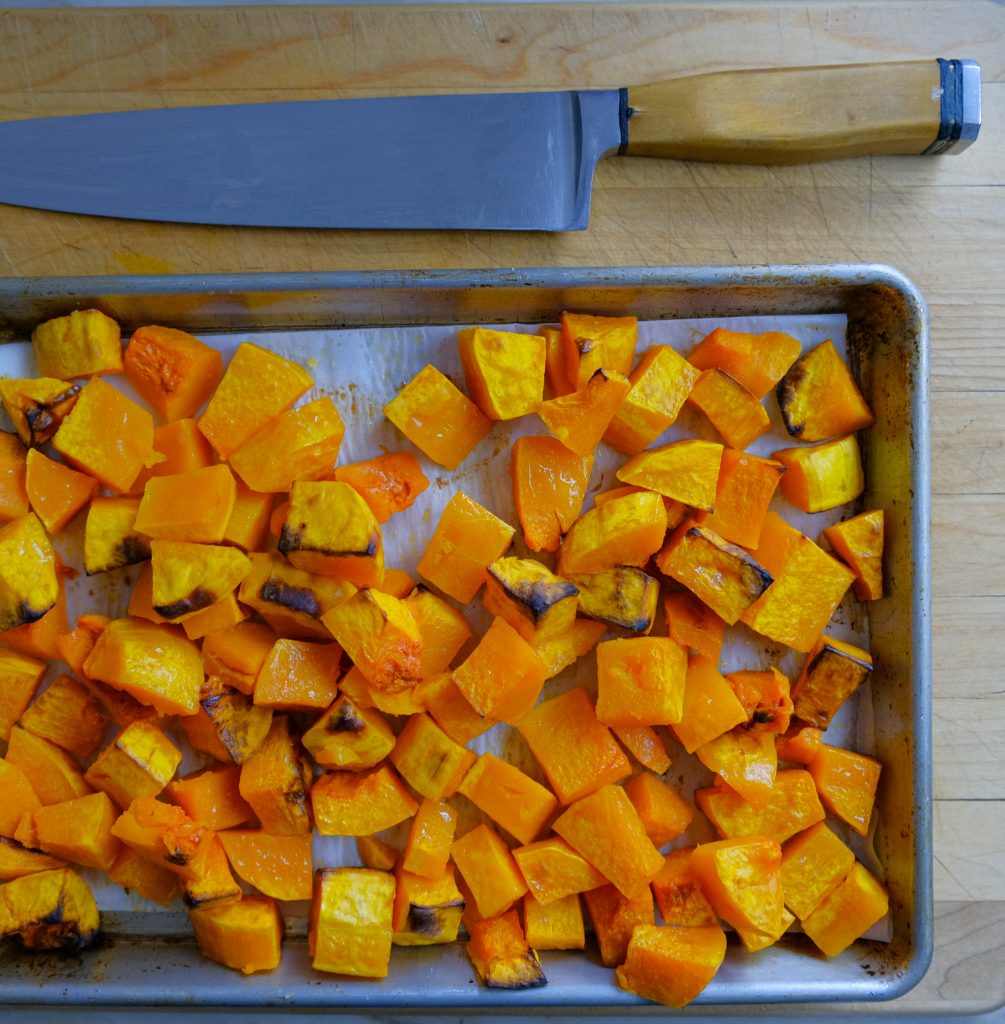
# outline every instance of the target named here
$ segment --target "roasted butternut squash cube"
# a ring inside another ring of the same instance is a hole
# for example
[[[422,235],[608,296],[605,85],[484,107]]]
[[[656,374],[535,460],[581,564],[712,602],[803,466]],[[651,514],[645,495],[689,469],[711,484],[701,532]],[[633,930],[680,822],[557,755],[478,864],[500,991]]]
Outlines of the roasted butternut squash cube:
[[[575,388],[581,388],[598,370],[612,370],[626,377],[631,370],[638,338],[637,318],[631,316],[619,317],[608,317],[568,312],[562,312],[560,321],[567,376]]]
[[[277,640],[260,669],[254,688],[254,701],[256,705],[282,710],[316,711],[328,708],[335,699],[342,651],[338,645],[285,639]]]
[[[846,364],[829,339],[798,358],[780,382],[776,392],[780,411],[787,430],[794,437],[807,442],[823,441],[834,436],[847,434],[872,425],[874,418]]]
[[[606,884],[606,879],[598,870],[561,838],[551,837],[543,840],[516,848],[511,852],[534,900],[541,906],[546,906],[575,894],[587,891]]]
[[[261,747],[269,733],[273,720],[272,708],[254,705],[249,696],[225,684],[217,677],[209,676],[201,688],[199,712],[190,719],[181,719],[183,727],[190,722],[199,722],[203,728],[196,727],[196,731],[208,741],[202,745],[197,744],[195,733],[186,730],[191,743],[221,760],[242,765]]]
[[[551,679],[594,648],[605,630],[604,623],[577,618],[565,633],[559,635],[534,645],[535,652],[545,667],[547,679]]]
[[[783,449],[773,453],[772,458],[785,466],[786,472],[781,481],[782,491],[787,500],[804,512],[818,512],[834,508],[852,501],[864,491],[864,477],[857,438],[853,433],[818,445]]]
[[[137,797],[119,817],[111,828],[111,834],[142,856],[171,871],[186,881],[193,881],[199,878],[209,857],[215,834],[204,825],[191,820],[180,807],[166,804],[152,797]]]
[[[639,634],[648,634],[655,618],[659,596],[659,582],[639,568],[630,566],[616,566],[598,573],[570,576],[569,580],[579,591],[576,613],[581,616]]]
[[[717,924],[717,916],[703,893],[700,882],[691,865],[691,858],[695,847],[687,847],[673,850],[665,855],[664,865],[651,883],[653,895],[665,924],[684,927],[699,927]]]
[[[698,758],[709,770],[715,773],[731,788],[756,807],[761,808],[770,800],[775,782],[777,767],[777,756],[773,734],[757,731],[748,731],[743,725],[704,743],[695,752]]]
[[[123,367],[121,333],[118,323],[98,309],[73,310],[69,315],[50,319],[38,325],[32,333],[32,343],[36,361],[42,376],[64,378],[122,373]]]
[[[421,946],[454,942],[457,937],[465,902],[455,882],[453,865],[446,865],[437,876],[431,877],[411,873],[399,865],[395,873],[396,889],[392,923],[393,927],[393,944],[401,946]]]
[[[171,905],[179,894],[181,881],[178,875],[171,871],[142,856],[130,847],[120,844],[119,852],[114,863],[108,871],[110,880],[120,885],[128,891],[134,892],[143,898],[167,907]]]
[[[153,540],[151,544],[152,578],[152,603],[154,611],[166,619],[174,621],[209,607],[229,595],[251,571],[252,565],[247,556],[237,549],[226,545],[200,544],[174,540]]]
[[[310,833],[312,825],[309,805],[312,773],[296,739],[290,733],[288,719],[284,716],[274,716],[267,735],[261,744],[242,765],[239,783],[240,794],[253,809],[265,831],[277,835],[294,835]]]
[[[255,492],[242,483],[238,482],[233,510],[225,528],[222,539],[224,543],[233,544],[247,553],[265,547],[274,503],[274,495]]]
[[[67,867],[64,861],[37,850],[28,849],[13,839],[0,834],[0,882],[7,882],[43,871]]]
[[[29,512],[30,505],[26,485],[26,448],[16,436],[6,431],[0,431],[0,522],[8,522],[23,516]]]
[[[135,524],[141,499],[134,497],[94,497],[89,507],[85,525],[84,564],[86,572],[90,575],[148,560],[150,556],[149,538],[139,532]]]
[[[60,592],[55,553],[43,526],[36,515],[29,513],[6,524],[0,531],[0,631],[10,630],[19,626],[36,622],[56,605]]]
[[[107,794],[123,809],[127,808],[136,797],[153,797],[160,793],[173,777],[182,759],[182,753],[157,726],[150,722],[138,721],[125,727],[105,749],[87,770],[85,777],[91,785]]]
[[[713,978],[725,957],[726,935],[717,924],[699,927],[670,927],[651,925],[640,925],[633,933],[629,943],[624,964],[615,970],[620,987],[642,997],[676,1008],[682,1007],[697,997]]]
[[[446,870],[455,831],[457,814],[447,802],[424,799],[412,821],[405,847],[402,852],[401,865],[406,872],[435,880]]]
[[[5,761],[21,770],[41,804],[46,805],[59,803],[89,794],[93,791],[76,760],[58,746],[15,725],[10,731]]]
[[[429,799],[436,800],[453,795],[467,772],[476,760],[476,755],[451,739],[426,714],[416,714],[411,716],[399,735],[389,758],[412,788]]]
[[[545,378],[546,390],[550,396],[557,396],[569,393],[575,389],[568,377],[565,364],[565,356],[560,328],[552,326],[543,326],[538,329],[540,334],[544,339],[546,344],[545,365]]]
[[[246,441],[303,395],[312,384],[311,376],[299,365],[279,355],[246,341],[238,347],[198,423],[201,430],[222,458],[227,458]]]
[[[542,400],[545,374],[546,342],[540,335],[500,331],[483,327],[473,327],[458,331],[458,350],[468,392],[484,414],[491,420],[510,420],[531,413]]]
[[[280,964],[283,924],[275,901],[269,897],[248,895],[227,904],[192,909],[190,916],[197,943],[205,956],[247,975],[275,969]]]
[[[750,548],[758,547],[765,515],[785,470],[782,464],[773,460],[760,458],[733,448],[726,448],[723,453],[714,503],[714,511],[703,520],[702,525],[714,531],[731,543]]]
[[[758,807],[730,787],[719,785],[695,791],[695,801],[723,839],[750,836],[765,836],[781,843],[824,819],[824,811],[816,792],[812,778],[807,771],[799,769],[787,769],[776,772],[774,785],[764,802]]]
[[[638,492],[608,501],[584,514],[570,529],[563,542],[559,556],[557,572],[564,577],[600,572],[616,566],[644,566],[662,544],[666,533],[667,519],[666,508],[660,495],[652,492]]]
[[[689,362],[700,370],[715,368],[724,370],[747,387],[759,400],[780,380],[800,355],[802,347],[797,339],[781,332],[767,332],[758,335],[721,328],[716,328],[692,349],[688,356]]]
[[[670,637],[683,646],[691,649],[714,663],[718,663],[721,654],[725,633],[725,623],[714,611],[688,590],[664,593],[663,602],[664,615]]]
[[[614,885],[605,885],[587,891],[583,895],[600,951],[601,959],[605,966],[616,967],[624,962],[629,942],[635,928],[641,925],[653,925],[655,921],[653,898],[648,886],[632,898],[626,898]]]
[[[886,889],[862,864],[855,863],[842,881],[801,923],[803,930],[828,957],[837,956],[885,916],[889,908],[889,899]]]
[[[788,730],[793,709],[788,677],[773,667],[766,671],[741,671],[729,673],[726,677],[746,712],[749,729],[781,734]]]
[[[636,455],[645,449],[676,421],[679,412],[699,376],[699,372],[674,350],[667,345],[657,345],[648,349],[629,377],[631,388],[615,415],[604,435],[604,440],[614,448],[629,455]]]
[[[27,813],[39,809],[42,805],[31,786],[29,779],[17,765],[6,760],[0,759],[0,790],[5,796],[0,808],[0,837],[12,837],[22,817]]]
[[[801,921],[808,916],[845,878],[855,862],[854,853],[821,821],[795,836],[783,845],[781,876],[785,903]]]
[[[285,901],[308,900],[312,897],[312,834],[284,835],[271,835],[263,830],[253,829],[238,830],[231,829],[217,834],[233,870],[239,877],[269,897]]]
[[[71,520],[86,506],[98,490],[98,481],[50,459],[34,448],[27,452],[25,484],[31,508],[40,518],[48,532],[53,535],[60,533]]]
[[[868,652],[856,646],[822,634],[809,652],[792,691],[794,713],[798,719],[822,730],[827,728],[840,708],[868,677],[872,669],[872,658]]]
[[[820,751],[822,742],[822,731],[816,727],[802,725],[798,723],[790,726],[789,730],[783,735],[776,737],[776,748],[779,759],[802,765],[809,765]]]
[[[537,987],[547,983],[536,952],[527,944],[516,909],[504,914],[479,921],[470,928],[470,938],[466,947],[477,974],[487,987],[515,990]]]
[[[397,848],[373,836],[357,836],[356,841],[357,852],[363,866],[374,870],[393,871],[398,863],[400,852]]]
[[[153,476],[167,476],[185,473],[211,466],[215,463],[215,455],[212,447],[199,430],[196,420],[191,418],[184,418],[155,427],[154,433],[154,450],[163,456],[163,461],[152,467],[150,471]]]
[[[154,477],[146,483],[135,521],[135,530],[152,538],[196,543],[217,544],[222,540],[236,501],[236,483],[230,469],[224,465],[215,465],[174,475]]]
[[[592,454],[576,455],[556,438],[548,436],[523,436],[513,443],[510,469],[513,485],[514,508],[527,546],[531,551],[558,551],[563,534],[568,531],[579,516],[586,494],[594,460]]]
[[[184,618],[181,624],[186,636],[191,640],[198,640],[211,633],[231,627],[244,621],[249,617],[249,613],[238,603],[233,591],[222,599],[207,607]]]
[[[385,717],[377,710],[360,706],[343,693],[303,735],[303,744],[318,764],[326,768],[354,771],[359,771],[375,766],[389,754],[395,745],[395,737]]]
[[[463,745],[492,728],[497,723],[495,719],[483,717],[474,709],[458,687],[451,672],[444,672],[415,686],[414,694],[417,700],[446,734],[458,744]]]
[[[566,447],[580,457],[590,456],[599,443],[630,389],[628,378],[612,370],[598,369],[576,392],[539,402],[536,411],[551,433]]]
[[[7,378],[0,380],[0,400],[18,436],[25,445],[39,446],[49,441],[75,403],[82,387],[78,384],[49,377],[40,377],[31,379],[15,379]]]
[[[631,778],[625,784],[624,789],[644,824],[647,834],[655,846],[662,847],[684,833],[692,821],[694,814],[693,808],[673,789],[663,780],[650,773],[642,773]]]
[[[523,897],[522,906],[525,932],[528,943],[535,949],[585,949],[585,929],[581,903],[578,894],[571,894],[546,904],[540,903],[531,893]]]
[[[418,805],[394,771],[385,763],[376,768],[362,772],[326,772],[317,779],[311,791],[311,800],[318,832],[323,835],[367,835],[389,828],[410,817],[416,812]]]
[[[394,513],[408,509],[429,486],[429,482],[415,456],[409,452],[389,452],[372,459],[335,468],[334,479],[352,486],[366,502],[379,523],[387,522]]]
[[[406,598],[406,603],[416,621],[422,642],[420,661],[420,671],[423,681],[431,680],[446,670],[455,656],[471,635],[471,629],[463,613],[421,584],[411,589]]]
[[[392,944],[392,925],[395,882],[392,875],[366,868],[320,868],[316,874],[309,933],[309,949],[313,968],[320,971],[366,977],[386,977],[388,970]]]
[[[647,887],[662,866],[664,860],[646,834],[645,826],[624,790],[614,785],[606,785],[572,804],[553,824],[553,829],[608,879],[626,897],[634,897]]]
[[[105,627],[84,664],[86,675],[129,693],[141,703],[153,707],[162,715],[191,715],[197,711],[203,676],[202,658],[198,648],[175,627],[154,624],[138,618],[115,619]]]
[[[45,662],[6,648],[0,648],[0,739],[7,741],[14,725],[18,722],[38,690],[47,667]]]
[[[524,844],[531,842],[542,830],[558,806],[558,802],[548,790],[514,766],[487,752],[482,754],[469,770],[457,789],[496,823]]]
[[[671,761],[662,738],[652,727],[646,726],[626,727],[616,727],[612,730],[620,743],[641,764],[659,775],[665,774],[671,766]]]
[[[202,651],[206,674],[218,677],[223,683],[249,695],[253,693],[255,681],[262,666],[272,651],[277,639],[275,632],[266,624],[255,622],[242,622],[227,628],[211,633],[203,640]]]
[[[688,402],[703,413],[728,446],[742,451],[770,429],[770,418],[762,403],[741,383],[720,368],[703,370],[688,396]]]
[[[236,765],[221,765],[195,772],[169,782],[166,789],[171,800],[183,808],[190,817],[205,824],[214,830],[231,829],[254,819],[254,811],[241,795],[239,790],[240,768]]]
[[[530,643],[543,642],[568,630],[576,616],[578,587],[556,575],[539,562],[529,559],[506,557],[492,562],[487,568],[487,581],[483,599],[487,611],[494,616],[502,618]]]
[[[339,688],[342,694],[350,698],[357,706],[374,708],[386,714],[404,716],[421,713],[424,709],[414,696],[416,686],[411,686],[398,692],[390,694],[374,687],[366,678],[358,668],[354,666],[339,680]]]
[[[153,420],[150,414],[117,390],[98,378],[93,378],[82,390],[73,408],[63,421],[52,440],[53,447],[69,465],[98,479],[102,485],[117,493],[129,491],[143,468],[154,464],[162,458],[153,449]]]
[[[859,834],[865,836],[868,832],[877,788],[882,768],[880,762],[868,756],[826,744],[822,744],[820,752],[807,768],[814,780],[821,800],[827,809]]]
[[[614,640],[599,644],[597,648],[597,675],[598,683],[597,718],[608,725],[627,727],[646,725],[663,725],[679,722],[682,716],[687,659],[686,650],[668,637],[649,637]]]
[[[627,461],[617,472],[617,478],[627,484],[645,488],[693,507],[710,511],[714,504],[723,448],[719,443],[687,438],[656,449],[645,451]]]
[[[488,825],[480,825],[453,843],[451,850],[452,859],[474,898],[478,913],[484,918],[491,918],[503,913],[529,890],[510,851],[500,836]]]
[[[97,936],[99,927],[99,912],[92,893],[86,882],[69,867],[42,871],[15,879],[0,887],[0,937],[18,936],[23,946],[30,950],[56,950],[74,955],[91,945]]]
[[[833,550],[855,573],[853,588],[856,598],[861,601],[879,600],[883,594],[884,513],[882,509],[869,511],[824,529],[823,534]]]
[[[182,886],[184,904],[191,909],[199,909],[235,903],[241,899],[242,889],[233,877],[226,854],[218,836],[214,833],[210,841],[209,851],[199,870],[195,879],[183,881]]]
[[[33,846],[51,855],[83,866],[108,870],[114,862],[120,847],[119,841],[111,834],[112,827],[120,813],[106,793],[93,793],[60,803],[48,805],[29,812],[32,818]]]
[[[382,410],[389,421],[433,461],[452,471],[464,460],[491,429],[492,421],[440,371],[430,364],[424,367]]]

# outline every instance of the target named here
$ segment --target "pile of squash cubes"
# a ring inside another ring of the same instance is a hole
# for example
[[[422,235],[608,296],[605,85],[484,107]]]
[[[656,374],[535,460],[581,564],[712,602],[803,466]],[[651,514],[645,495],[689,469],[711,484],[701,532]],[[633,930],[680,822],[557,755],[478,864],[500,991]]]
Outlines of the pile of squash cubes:
[[[383,529],[429,485],[416,454],[406,449],[336,467],[345,425],[329,396],[296,405],[313,384],[304,368],[249,341],[224,369],[220,353],[184,331],[155,326],[137,329],[124,349],[117,323],[93,309],[41,323],[32,336],[39,377],[0,380],[0,396],[15,431],[0,434],[0,773],[0,932],[33,949],[83,949],[99,931],[99,910],[79,867],[103,870],[113,882],[167,907],[181,897],[205,955],[248,974],[280,963],[281,901],[310,900],[309,956],[316,971],[385,977],[393,946],[454,942],[463,922],[471,962],[485,985],[516,989],[546,982],[537,950],[584,948],[584,904],[603,959],[626,990],[676,1007],[694,999],[726,955],[725,921],[751,953],[775,943],[793,922],[829,957],[840,953],[887,913],[887,892],[824,818],[867,835],[881,766],[874,759],[824,742],[823,730],[872,669],[870,654],[824,632],[849,587],[863,601],[882,597],[883,511],[868,511],[828,528],[823,546],[768,508],[776,491],[806,513],[852,503],[864,489],[856,432],[874,419],[845,363],[829,341],[805,353],[792,336],[714,330],[685,357],[663,344],[637,355],[635,318],[563,314],[560,326],[535,334],[468,328],[457,335],[467,394],[430,364],[387,404],[384,414],[430,461],[454,470],[498,421],[537,415],[546,429],[513,442],[510,467],[518,524],[507,523],[460,490],[450,498],[417,566],[423,584],[384,562]],[[796,681],[774,668],[720,674],[718,664],[726,630],[738,624],[806,656]],[[668,783],[667,734],[715,775],[694,800],[722,839],[662,853],[688,829],[696,810]],[[87,613],[67,622],[65,578],[134,566],[124,617]],[[537,779],[490,752],[477,756],[467,745],[490,729],[517,730],[540,767]],[[794,445],[763,459],[744,450],[770,426],[763,399],[774,388]],[[596,494],[584,513],[595,449],[603,442],[626,456],[616,489]],[[722,442],[692,438],[652,447],[687,403],[708,418]],[[362,866],[313,864],[312,833],[355,837]],[[542,700],[544,683],[584,657],[595,658],[596,692],[578,686]],[[85,515],[83,567],[63,565],[49,538]],[[458,835],[457,793],[481,811],[482,824]],[[464,609],[481,599],[493,622],[474,638]],[[204,755],[204,769],[178,777],[184,746]],[[123,372],[148,409],[103,379]],[[507,555],[519,528],[528,557]],[[386,841],[395,827],[408,837],[402,850]]]

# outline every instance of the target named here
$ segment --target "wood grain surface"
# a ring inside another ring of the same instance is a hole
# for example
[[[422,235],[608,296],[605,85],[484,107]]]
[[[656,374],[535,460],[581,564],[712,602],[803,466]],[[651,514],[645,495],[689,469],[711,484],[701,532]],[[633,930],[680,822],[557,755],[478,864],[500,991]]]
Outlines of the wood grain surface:
[[[359,7],[0,11],[0,119],[146,107],[421,92],[617,86],[718,69],[950,57],[978,59],[984,70],[984,124],[979,142],[961,157],[860,159],[825,165],[773,168],[611,159],[597,169],[590,230],[568,235],[306,231],[204,228],[106,220],[0,207],[0,274],[9,276],[120,273],[603,265],[744,264],[861,261],[890,263],[911,277],[929,302],[932,321],[933,536],[936,958],[922,986],[888,1009],[975,1010],[1005,1002],[1005,594],[1005,288],[1005,8],[988,0],[930,2],[627,4],[613,6]]]

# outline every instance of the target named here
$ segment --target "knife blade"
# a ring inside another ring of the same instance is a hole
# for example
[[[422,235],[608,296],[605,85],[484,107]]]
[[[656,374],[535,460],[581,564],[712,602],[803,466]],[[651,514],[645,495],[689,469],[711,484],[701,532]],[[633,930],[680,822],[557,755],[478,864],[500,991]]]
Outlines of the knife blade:
[[[130,111],[12,121],[0,124],[0,202],[49,210],[143,220],[265,227],[467,229],[570,231],[587,227],[594,171],[599,160],[612,154],[753,163],[792,163],[869,154],[957,152],[976,139],[980,124],[980,68],[974,61],[940,60],[882,64],[716,72],[623,89],[321,100]]]

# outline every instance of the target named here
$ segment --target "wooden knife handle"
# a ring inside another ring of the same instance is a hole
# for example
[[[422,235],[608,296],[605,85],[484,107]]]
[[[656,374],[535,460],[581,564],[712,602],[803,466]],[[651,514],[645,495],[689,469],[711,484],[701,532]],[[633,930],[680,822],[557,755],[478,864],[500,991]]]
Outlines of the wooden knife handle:
[[[865,155],[957,152],[975,139],[980,125],[980,67],[973,61],[926,60],[890,63],[717,72],[627,88],[623,153],[630,155],[740,163],[773,164],[799,163]]]

